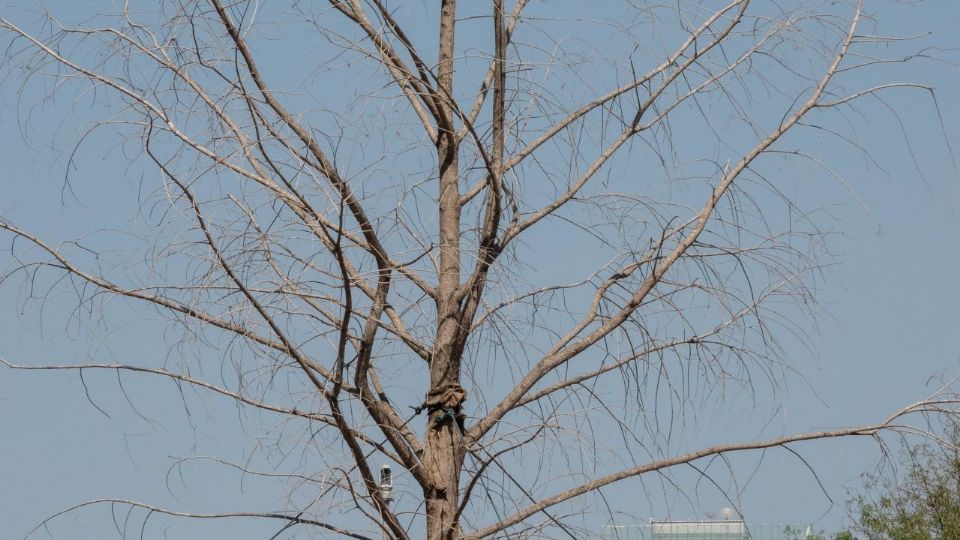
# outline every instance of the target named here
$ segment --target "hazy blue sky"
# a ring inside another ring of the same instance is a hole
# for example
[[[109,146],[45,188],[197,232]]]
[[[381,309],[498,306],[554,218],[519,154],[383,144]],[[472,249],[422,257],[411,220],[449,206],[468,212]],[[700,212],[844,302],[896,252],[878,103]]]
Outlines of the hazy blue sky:
[[[960,347],[956,340],[960,299],[960,182],[947,151],[935,110],[924,93],[892,96],[890,102],[906,123],[902,129],[892,116],[848,115],[862,143],[880,157],[886,172],[866,164],[861,155],[809,137],[800,140],[844,173],[863,205],[821,170],[809,165],[789,174],[798,199],[809,207],[827,207],[822,224],[828,230],[833,262],[817,281],[818,316],[800,323],[811,332],[813,351],[787,340],[786,358],[796,373],[787,373],[775,391],[761,390],[762,404],[733,398],[731,404],[701,412],[683,437],[690,444],[737,441],[877,420],[905,404],[919,400],[937,386],[932,377],[960,372]],[[177,457],[211,456],[243,462],[276,418],[244,418],[226,398],[187,393],[190,409],[185,409],[179,389],[168,381],[124,375],[121,383],[136,408],[128,403],[113,373],[84,373],[85,386],[76,373],[31,373],[0,370],[0,537],[17,538],[50,513],[86,500],[102,497],[130,498],[191,511],[284,510],[286,489],[222,467],[171,469]],[[107,130],[87,141],[71,175],[72,190],[64,188],[65,159],[81,125],[110,111],[83,98],[54,100],[25,122],[39,87],[27,84],[23,100],[16,74],[6,71],[0,92],[0,216],[55,242],[105,228],[117,249],[136,244],[136,235],[149,232],[135,214],[141,171],[124,161],[125,148]],[[734,457],[742,483],[750,479],[739,505],[749,521],[761,523],[811,523],[830,532],[845,523],[844,492],[881,457],[872,441],[828,440],[795,447],[818,473],[814,478],[803,462],[785,451],[772,451]],[[128,320],[126,302],[107,304],[112,323],[99,326],[92,346],[88,327],[76,327],[62,311],[76,301],[61,292],[47,303],[24,302],[24,281],[20,278],[0,286],[0,357],[23,364],[121,361],[137,355],[161,363],[175,351],[166,350],[165,324],[148,311]],[[867,6],[882,32],[903,35],[932,32],[919,43],[948,62],[906,66],[901,79],[922,80],[936,87],[943,124],[955,148],[960,144],[960,40],[956,32],[960,3],[950,0],[922,2],[868,1]],[[155,516],[148,521],[148,537],[191,538],[267,538],[281,525],[250,520],[195,522]],[[57,538],[97,539],[113,530],[109,507],[97,507],[61,518],[49,528]],[[666,509],[691,506],[655,495],[647,499],[639,482],[629,481],[610,493],[636,499],[636,518],[665,517]],[[294,60],[266,52],[269,73],[295,89],[302,77]],[[699,486],[693,507],[671,517],[695,517],[729,504],[709,487]],[[35,3],[0,0],[0,15],[28,27],[36,20],[24,7]],[[44,5],[69,19],[82,19],[87,2],[49,1]],[[334,108],[353,96],[337,96],[337,79],[314,83],[331,92],[325,105]],[[619,2],[603,0],[588,6],[599,18],[623,9]],[[407,19],[411,34],[433,32],[428,20]],[[550,9],[585,9],[586,2],[552,2]],[[0,270],[15,265],[9,251],[0,252]],[[464,24],[463,40],[477,39]],[[695,482],[694,475],[680,471],[677,477]],[[904,146],[906,135],[919,167]],[[818,486],[818,480],[835,502],[833,506]],[[122,523],[127,509],[118,509],[117,518]],[[123,275],[124,267],[105,269]]]

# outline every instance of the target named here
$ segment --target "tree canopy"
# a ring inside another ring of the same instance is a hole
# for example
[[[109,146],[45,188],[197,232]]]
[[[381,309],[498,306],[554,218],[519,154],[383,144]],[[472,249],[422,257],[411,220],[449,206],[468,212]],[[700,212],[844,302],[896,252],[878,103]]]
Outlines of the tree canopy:
[[[850,509],[856,524],[856,531],[866,540],[940,540],[960,538],[960,431],[955,426],[942,440],[904,447],[901,458],[889,475],[874,474],[867,476],[863,487],[850,502]]]

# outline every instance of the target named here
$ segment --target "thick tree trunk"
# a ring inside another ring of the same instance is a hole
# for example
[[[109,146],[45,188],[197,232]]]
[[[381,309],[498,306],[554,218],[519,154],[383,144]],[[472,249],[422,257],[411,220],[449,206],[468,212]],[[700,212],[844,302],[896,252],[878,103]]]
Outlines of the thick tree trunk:
[[[459,487],[460,473],[463,462],[462,443],[462,436],[456,423],[446,420],[436,430],[428,426],[423,463],[437,484],[433,487],[425,489],[427,540],[453,540],[461,537],[457,513],[459,502]]]
[[[463,461],[463,434],[461,405],[466,395],[459,383],[461,352],[457,346],[459,335],[460,239],[460,207],[458,149],[452,103],[453,87],[455,0],[443,0],[441,4],[439,58],[437,73],[439,91],[439,109],[437,146],[439,173],[439,274],[436,304],[438,319],[437,333],[431,357],[431,374],[426,403],[429,414],[424,441],[423,465],[426,481],[423,487],[426,503],[428,540],[455,539],[461,536],[457,517],[460,473]]]

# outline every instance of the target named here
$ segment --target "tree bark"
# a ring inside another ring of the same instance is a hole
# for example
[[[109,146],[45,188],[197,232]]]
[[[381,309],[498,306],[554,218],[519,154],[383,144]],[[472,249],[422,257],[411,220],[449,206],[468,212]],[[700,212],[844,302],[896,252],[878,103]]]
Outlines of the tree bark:
[[[427,526],[426,539],[431,540],[450,540],[462,538],[462,534],[457,517],[459,501],[459,488],[460,472],[463,464],[462,437],[456,422],[447,421],[435,428],[433,419],[427,429],[423,465],[431,473],[430,477],[434,479],[434,486],[424,489],[424,498],[426,502]]]
[[[453,539],[461,536],[457,518],[460,473],[463,460],[463,435],[461,406],[466,394],[459,383],[461,352],[457,344],[459,332],[459,303],[457,299],[460,282],[460,203],[457,136],[454,126],[453,88],[455,0],[443,0],[441,6],[439,56],[437,73],[439,101],[437,152],[439,172],[439,279],[436,304],[438,321],[435,344],[431,357],[430,384],[425,404],[429,413],[424,441],[423,466],[425,470],[424,494],[426,503],[428,540]]]

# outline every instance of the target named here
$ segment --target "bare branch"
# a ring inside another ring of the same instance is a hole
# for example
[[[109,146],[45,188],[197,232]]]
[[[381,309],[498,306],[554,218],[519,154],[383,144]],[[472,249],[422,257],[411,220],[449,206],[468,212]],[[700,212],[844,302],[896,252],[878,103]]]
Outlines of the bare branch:
[[[542,510],[613,483],[647,473],[691,462],[708,457],[722,454],[779,447],[798,442],[840,437],[875,437],[883,431],[896,431],[906,429],[894,422],[906,415],[934,410],[940,405],[960,403],[957,399],[940,399],[933,398],[910,405],[898,411],[880,423],[845,428],[788,435],[771,439],[713,446],[689,453],[643,465],[601,477],[579,486],[550,497],[545,498],[496,524],[478,530],[464,537],[471,540],[488,537],[521,522],[525,519]]]

